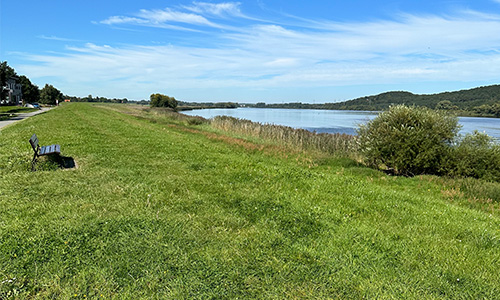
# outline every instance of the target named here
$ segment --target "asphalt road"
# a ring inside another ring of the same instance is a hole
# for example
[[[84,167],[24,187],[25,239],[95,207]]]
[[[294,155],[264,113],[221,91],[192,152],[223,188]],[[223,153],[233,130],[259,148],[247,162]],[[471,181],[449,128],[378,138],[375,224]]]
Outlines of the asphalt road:
[[[45,112],[51,109],[53,109],[53,107],[44,107],[37,111],[28,113],[22,113],[18,114],[14,117],[8,120],[6,120],[0,121],[0,129],[1,129],[6,126],[16,122],[35,115]]]

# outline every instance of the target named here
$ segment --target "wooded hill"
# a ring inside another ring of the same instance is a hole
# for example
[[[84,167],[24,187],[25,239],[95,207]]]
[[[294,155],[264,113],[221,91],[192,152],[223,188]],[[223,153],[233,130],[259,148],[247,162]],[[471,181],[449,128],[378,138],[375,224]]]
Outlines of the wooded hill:
[[[388,109],[392,105],[403,104],[408,105],[423,106],[435,109],[453,110],[462,115],[472,115],[479,116],[500,117],[500,85],[493,85],[452,92],[446,92],[435,94],[425,94],[421,95],[403,91],[398,91],[388,92],[377,95],[363,97],[343,102],[319,104],[294,103],[280,104],[270,104],[264,106],[271,108],[291,108],[314,109],[351,110],[379,111]]]

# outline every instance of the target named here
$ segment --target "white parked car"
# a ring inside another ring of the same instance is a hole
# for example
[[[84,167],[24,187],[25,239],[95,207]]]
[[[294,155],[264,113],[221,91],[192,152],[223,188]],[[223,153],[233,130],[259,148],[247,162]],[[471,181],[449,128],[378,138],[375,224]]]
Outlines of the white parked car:
[[[29,103],[25,104],[25,107],[34,108],[39,108],[40,110],[40,105],[37,103]]]

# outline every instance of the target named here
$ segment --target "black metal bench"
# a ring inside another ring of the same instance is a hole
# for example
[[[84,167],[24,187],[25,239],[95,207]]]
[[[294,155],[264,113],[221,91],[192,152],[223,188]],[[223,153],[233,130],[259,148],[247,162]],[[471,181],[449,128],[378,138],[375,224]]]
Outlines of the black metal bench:
[[[32,162],[32,169],[33,171],[37,158],[40,156],[48,155],[53,154],[60,154],[60,145],[54,144],[55,145],[41,146],[40,147],[38,137],[34,134],[33,134],[29,141],[33,149],[34,153],[33,159]]]

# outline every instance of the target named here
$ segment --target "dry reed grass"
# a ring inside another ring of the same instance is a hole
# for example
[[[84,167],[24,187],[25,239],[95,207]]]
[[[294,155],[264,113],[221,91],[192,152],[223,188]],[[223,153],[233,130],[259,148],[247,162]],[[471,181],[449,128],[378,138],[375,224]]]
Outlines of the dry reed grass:
[[[357,152],[357,145],[355,136],[344,134],[338,134],[318,133],[312,132],[302,129],[295,129],[290,127],[270,124],[264,124],[243,119],[226,116],[218,116],[210,120],[210,124],[215,128],[222,130],[251,136],[273,141],[280,145],[291,147],[301,150],[315,150],[334,155],[345,156],[354,156]]]

